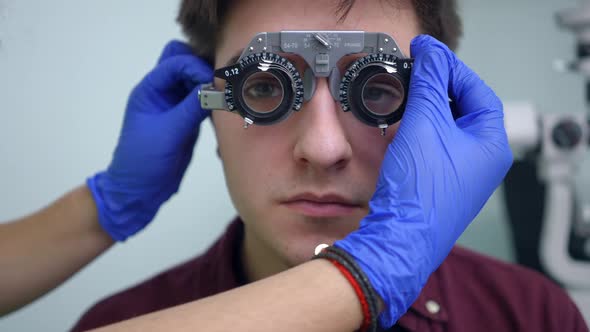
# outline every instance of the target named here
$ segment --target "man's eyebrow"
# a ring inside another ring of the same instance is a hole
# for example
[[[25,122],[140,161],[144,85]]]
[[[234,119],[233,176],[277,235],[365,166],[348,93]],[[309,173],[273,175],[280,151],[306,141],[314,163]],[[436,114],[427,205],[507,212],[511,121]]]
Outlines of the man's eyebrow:
[[[237,63],[239,59],[242,52],[243,51],[239,51],[226,62],[225,67],[233,65]]]

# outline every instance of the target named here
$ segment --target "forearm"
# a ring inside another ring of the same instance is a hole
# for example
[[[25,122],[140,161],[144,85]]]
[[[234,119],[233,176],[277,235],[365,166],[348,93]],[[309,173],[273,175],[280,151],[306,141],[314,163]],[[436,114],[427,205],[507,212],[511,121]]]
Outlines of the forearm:
[[[321,259],[306,263],[281,273],[242,287],[194,302],[143,316],[97,330],[102,332],[125,331],[193,331],[197,330],[210,331],[314,331],[352,331],[358,329],[362,321],[362,310],[355,292],[349,283],[331,263]]]
[[[81,186],[68,193],[49,206],[29,216],[4,224],[0,224],[0,295],[0,316],[22,307],[60,284],[113,244],[112,240],[100,227],[93,198],[86,186]]]

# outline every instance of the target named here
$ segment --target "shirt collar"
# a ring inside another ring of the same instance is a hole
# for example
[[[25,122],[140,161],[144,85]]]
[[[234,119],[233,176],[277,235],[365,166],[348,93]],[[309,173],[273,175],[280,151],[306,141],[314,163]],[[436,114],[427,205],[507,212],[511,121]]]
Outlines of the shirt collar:
[[[243,235],[243,223],[239,218],[235,218],[227,227],[225,232],[207,251],[203,256],[204,262],[198,262],[195,268],[196,272],[202,274],[204,278],[195,278],[195,294],[201,294],[204,287],[200,283],[204,282],[208,284],[206,287],[208,295],[212,295],[245,285],[246,281],[241,266],[240,248],[242,243]]]

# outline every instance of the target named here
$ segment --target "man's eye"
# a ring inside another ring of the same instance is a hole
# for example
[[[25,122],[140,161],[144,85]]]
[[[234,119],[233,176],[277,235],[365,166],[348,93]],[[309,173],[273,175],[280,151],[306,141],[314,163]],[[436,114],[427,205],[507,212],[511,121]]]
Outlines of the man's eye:
[[[395,88],[386,84],[371,84],[370,86],[366,86],[363,95],[365,101],[371,101],[375,102],[381,100],[395,100],[401,98],[400,92]]]
[[[263,113],[273,112],[280,105],[283,100],[283,87],[277,77],[270,73],[262,72],[258,72],[248,78],[243,87],[243,100],[247,106],[256,112]]]
[[[280,85],[274,80],[255,80],[257,81],[250,82],[244,90],[246,95],[251,98],[274,98],[282,95],[282,89]]]
[[[369,81],[364,87],[362,93],[363,102],[366,108],[372,113],[380,115],[388,115],[396,111],[400,107],[403,102],[404,94],[399,81],[391,79],[383,75],[380,80]],[[386,78],[390,81],[385,80]]]

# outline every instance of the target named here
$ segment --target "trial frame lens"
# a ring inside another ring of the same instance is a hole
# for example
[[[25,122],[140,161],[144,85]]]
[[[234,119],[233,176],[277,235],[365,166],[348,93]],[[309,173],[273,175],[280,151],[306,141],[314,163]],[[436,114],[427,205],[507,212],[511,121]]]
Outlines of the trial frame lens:
[[[387,116],[394,113],[401,107],[404,102],[405,92],[402,82],[394,75],[387,73],[379,73],[374,75],[365,82],[362,87],[362,91],[361,95],[363,104],[369,112],[378,116]]]
[[[260,71],[252,74],[245,78],[242,87],[242,98],[247,107],[253,111],[258,113],[265,114],[275,111],[281,104],[284,98],[284,86],[278,77],[273,73],[264,71]]]

